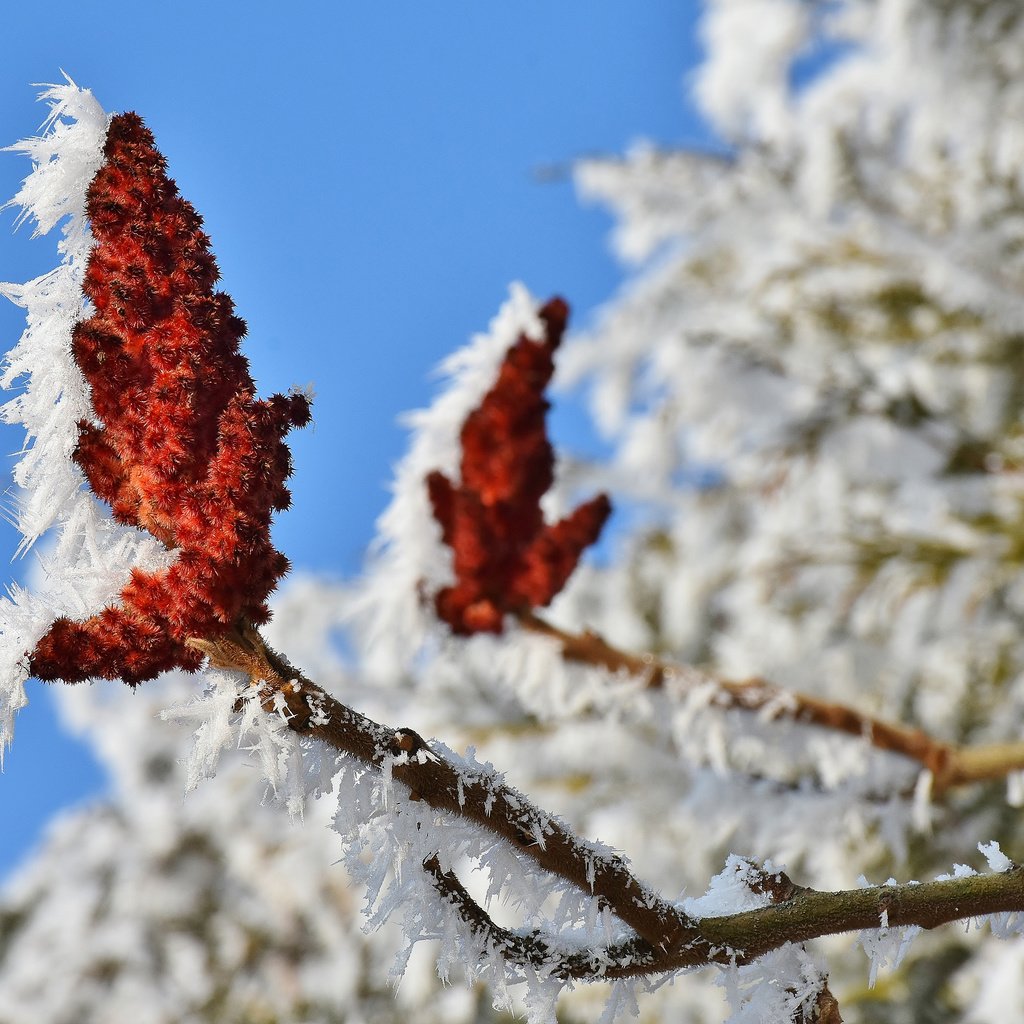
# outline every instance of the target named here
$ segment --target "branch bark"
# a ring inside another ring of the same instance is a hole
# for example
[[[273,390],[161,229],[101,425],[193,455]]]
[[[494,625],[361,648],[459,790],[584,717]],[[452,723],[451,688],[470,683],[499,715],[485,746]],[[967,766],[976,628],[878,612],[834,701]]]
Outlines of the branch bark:
[[[244,670],[258,687],[264,708],[275,714],[282,698],[289,710],[289,727],[379,770],[389,766],[393,778],[434,809],[466,818],[509,842],[519,854],[592,895],[637,933],[635,937],[605,948],[560,952],[557,940],[537,933],[524,935],[495,925],[451,872],[444,871],[435,856],[423,863],[437,890],[469,926],[521,967],[544,965],[565,979],[590,980],[642,976],[714,964],[743,964],[785,944],[843,932],[913,925],[926,928],[994,913],[1024,912],[1024,871],[1016,866],[1002,873],[834,892],[820,892],[794,885],[785,875],[762,872],[753,879],[752,888],[769,896],[773,904],[762,909],[718,917],[691,918],[634,877],[622,859],[600,852],[574,836],[561,822],[537,808],[495,774],[468,777],[411,729],[382,726],[334,699],[269,648],[253,629],[214,642],[194,641],[216,666]]]
[[[641,940],[626,941],[599,951],[567,955],[555,974],[576,980],[624,978],[713,965],[746,964],[783,945],[846,932],[881,929],[914,926],[926,929],[996,913],[1024,911],[1024,870],[1016,866],[1006,872],[933,881],[825,892],[795,886],[791,897],[764,908],[731,915],[703,918],[690,924],[674,949],[655,950]],[[489,937],[523,965],[551,964],[552,943],[542,935],[524,937],[494,925],[451,873],[441,873],[437,863],[424,865],[438,883],[438,889],[468,923],[489,931]]]
[[[385,727],[337,701],[266,646],[254,630],[213,641],[192,641],[216,666],[243,670],[260,686],[263,705],[270,712],[279,693],[288,707],[290,727],[380,770],[387,763],[394,779],[406,785],[414,798],[423,800],[432,808],[466,818],[502,838],[537,865],[593,895],[655,948],[672,948],[692,924],[675,907],[637,879],[619,856],[610,856],[578,840],[558,819],[541,811],[496,775],[468,778],[435,751],[413,729]]]
[[[866,739],[874,747],[912,759],[933,774],[932,793],[936,796],[955,786],[1002,779],[1013,772],[1024,770],[1024,743],[961,745],[940,740],[919,729],[881,719],[849,706],[784,689],[758,677],[743,681],[726,681],[711,674],[647,654],[640,656],[619,650],[594,632],[576,634],[565,631],[528,611],[517,616],[524,629],[557,641],[566,660],[598,667],[614,673],[623,672],[644,679],[650,689],[665,688],[668,682],[686,689],[707,686],[712,689],[712,704],[718,708],[770,713],[771,718],[784,718]]]

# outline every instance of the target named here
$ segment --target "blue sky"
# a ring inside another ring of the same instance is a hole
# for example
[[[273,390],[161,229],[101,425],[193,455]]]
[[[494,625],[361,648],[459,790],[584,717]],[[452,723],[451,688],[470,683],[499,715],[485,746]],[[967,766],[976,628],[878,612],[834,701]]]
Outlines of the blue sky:
[[[315,426],[295,436],[294,503],[275,528],[275,540],[298,567],[345,576],[356,574],[405,440],[395,417],[430,400],[432,366],[472,333],[485,328],[515,279],[541,297],[560,292],[574,305],[574,326],[583,326],[622,281],[607,242],[610,220],[603,210],[580,207],[564,169],[581,156],[619,153],[640,138],[671,145],[704,144],[709,138],[685,97],[685,74],[701,57],[694,27],[699,5],[677,0],[522,0],[513,5],[467,0],[262,4],[181,2],[174,5],[54,0],[4,11],[5,57],[0,73],[0,138],[8,143],[35,131],[43,116],[31,83],[56,81],[61,67],[112,111],[135,109],[148,121],[183,193],[204,216],[229,291],[250,328],[246,352],[263,394],[313,382]],[[0,782],[0,875],[25,853],[55,809],[102,790],[103,779],[86,752],[58,731],[42,687],[34,683]],[[0,280],[25,280],[54,264],[53,239],[32,240],[9,211],[0,218]],[[22,157],[0,153],[0,196],[11,196],[29,167]],[[19,311],[5,302],[0,314],[3,349],[14,343],[21,331]],[[563,442],[581,441],[571,403],[562,402]],[[12,556],[18,538],[0,525],[0,555]],[[0,436],[6,453],[20,447],[21,435],[5,427]]]

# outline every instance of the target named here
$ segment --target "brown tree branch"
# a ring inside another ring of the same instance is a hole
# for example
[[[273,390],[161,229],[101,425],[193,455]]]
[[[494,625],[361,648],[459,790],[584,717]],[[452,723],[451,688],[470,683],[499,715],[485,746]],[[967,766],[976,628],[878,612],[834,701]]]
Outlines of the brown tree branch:
[[[524,936],[495,925],[483,909],[469,896],[453,872],[443,872],[435,857],[424,864],[439,892],[472,928],[507,954],[514,963],[536,967],[557,965],[552,973],[568,979],[587,981],[643,976],[670,971],[714,965],[746,964],[784,945],[847,932],[914,926],[926,929],[996,913],[1024,912],[1024,871],[1018,866],[1000,873],[946,879],[933,882],[878,886],[855,890],[822,892],[794,885],[790,896],[761,909],[694,920],[674,949],[656,951],[638,937],[603,949],[574,952],[559,958],[549,939],[537,933]],[[839,1014],[834,999],[823,1010]]]
[[[522,967],[543,964],[565,978],[587,980],[642,976],[714,964],[743,964],[785,944],[843,932],[914,925],[926,928],[995,913],[1024,911],[1024,871],[1017,867],[1001,873],[836,892],[821,892],[796,886],[783,873],[751,872],[751,887],[774,901],[766,908],[718,917],[691,918],[636,879],[620,858],[601,852],[574,837],[562,823],[538,809],[495,774],[465,775],[411,729],[388,729],[340,703],[268,648],[253,629],[214,641],[194,641],[215,665],[245,671],[259,688],[264,709],[276,713],[283,698],[293,731],[320,741],[379,770],[389,766],[393,778],[433,808],[468,819],[509,842],[517,853],[595,897],[638,934],[606,949],[559,955],[550,940],[534,932],[526,936],[498,927],[470,897],[454,874],[443,870],[436,856],[423,863],[440,894],[471,927]]]
[[[914,925],[926,929],[957,921],[998,913],[1024,911],[1024,871],[1016,866],[1006,872],[962,877],[930,882],[880,886],[848,891],[823,892],[803,888],[790,900],[758,910],[728,916],[704,918],[699,922],[699,931],[710,943],[729,947],[738,953],[738,962],[747,962],[787,942],[803,942],[826,935],[881,928],[883,919],[890,928]]]
[[[922,730],[881,719],[845,705],[778,687],[759,677],[744,681],[727,681],[702,671],[648,655],[639,656],[618,650],[595,632],[569,633],[529,611],[517,616],[524,629],[557,640],[566,660],[602,668],[613,673],[622,672],[644,679],[649,688],[663,688],[668,680],[685,688],[709,687],[713,707],[769,713],[772,718],[783,718],[863,738],[876,748],[904,756],[931,772],[933,778],[932,791],[936,796],[955,786],[1000,779],[1015,771],[1024,770],[1024,743],[961,745],[938,740]]]
[[[585,949],[569,952],[558,949],[548,937],[536,931],[525,935],[497,925],[483,908],[471,897],[455,874],[442,869],[437,857],[431,857],[423,865],[440,897],[450,905],[472,932],[490,948],[500,950],[503,956],[515,964],[550,971],[554,976],[568,980],[590,981],[627,976],[628,972],[645,975],[658,972],[657,958],[651,946],[638,936],[602,949]]]
[[[461,816],[498,835],[539,866],[597,898],[655,948],[672,948],[691,924],[683,915],[630,873],[623,859],[597,850],[578,840],[558,819],[539,810],[496,775],[468,777],[437,753],[412,729],[384,727],[334,699],[268,648],[253,629],[214,641],[192,641],[216,666],[239,669],[263,686],[263,706],[272,711],[278,693],[284,700],[290,713],[289,724],[296,732],[316,738],[378,770],[388,763],[393,778],[407,786],[414,798],[424,800],[431,808]]]
[[[503,957],[520,966],[530,966],[566,980],[583,981],[605,980],[633,975],[648,975],[669,969],[660,966],[658,958],[647,944],[636,938],[598,949],[590,948],[568,951],[556,947],[548,937],[536,931],[524,934],[496,925],[489,915],[468,893],[456,875],[443,870],[436,855],[422,864],[443,901],[448,904],[486,947],[500,951]],[[804,891],[781,872],[773,874],[759,869],[751,863],[747,880],[752,890],[769,895],[773,903],[785,901]],[[804,1004],[791,1024],[842,1024],[839,1007],[826,982],[812,1002]],[[715,958],[721,951],[708,951]],[[731,963],[731,958],[718,963]]]

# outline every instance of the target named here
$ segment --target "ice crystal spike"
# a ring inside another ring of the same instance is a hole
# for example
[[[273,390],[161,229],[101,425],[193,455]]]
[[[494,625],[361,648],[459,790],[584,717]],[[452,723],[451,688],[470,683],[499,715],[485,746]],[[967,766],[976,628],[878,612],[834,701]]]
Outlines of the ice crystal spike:
[[[539,310],[545,336],[537,341],[522,334],[507,352],[494,385],[467,418],[461,430],[461,481],[458,485],[436,470],[426,477],[429,497],[445,543],[453,550],[456,582],[435,595],[436,613],[457,633],[502,632],[504,615],[547,605],[564,586],[584,550],[597,539],[612,507],[605,494],[591,499],[558,523],[546,525],[539,501],[554,482],[554,453],[546,432],[547,401],[543,394],[554,370],[553,354],[561,339],[568,319],[568,305],[556,297]]]
[[[122,679],[132,685],[173,667],[197,669],[202,655],[185,645],[188,638],[214,638],[242,622],[259,623],[268,619],[266,600],[289,564],[270,542],[271,516],[291,502],[285,482],[292,469],[285,434],[309,421],[309,402],[299,394],[259,400],[239,343],[246,330],[227,294],[213,290],[219,273],[198,213],[181,198],[149,131],[136,113],[111,118],[104,147],[104,161],[88,188],[87,209],[94,238],[83,287],[93,315],[74,326],[72,352],[89,386],[95,421],[80,420],[78,444],[73,456],[96,494],[110,505],[117,520],[146,530],[177,553],[172,565],[157,571],[135,570],[117,604],[82,622],[60,617],[40,640],[31,656],[31,670],[38,678],[77,681],[96,676]]]

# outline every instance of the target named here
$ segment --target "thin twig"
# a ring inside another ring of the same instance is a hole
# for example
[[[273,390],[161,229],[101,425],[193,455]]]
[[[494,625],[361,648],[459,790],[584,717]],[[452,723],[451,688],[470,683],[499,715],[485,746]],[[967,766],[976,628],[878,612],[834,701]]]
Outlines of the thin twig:
[[[473,899],[453,872],[443,870],[436,856],[426,860],[423,865],[440,897],[451,906],[475,936],[482,939],[487,948],[498,950],[507,959],[517,965],[545,971],[565,980],[590,981],[614,977],[659,973],[658,960],[651,946],[637,936],[605,948],[588,948],[569,951],[557,948],[551,938],[535,931],[524,935],[496,924],[486,911]]]
[[[675,949],[655,950],[639,939],[622,942],[607,948],[566,954],[552,973],[576,980],[598,980],[641,976],[712,965],[744,965],[788,943],[803,943],[819,937],[855,931],[916,926],[925,929],[993,914],[1024,912],[1024,871],[1017,866],[1001,873],[950,878],[935,882],[879,886],[854,890],[825,892],[795,886],[791,897],[760,909],[730,915],[701,918],[683,932]],[[551,941],[535,933],[524,937],[495,925],[450,872],[442,872],[436,860],[425,864],[439,891],[473,929],[495,943],[515,964],[553,967]],[[821,1007],[838,1015],[838,1005]]]
[[[743,681],[730,681],[650,655],[639,656],[618,650],[595,632],[570,633],[527,611],[518,617],[524,629],[557,640],[566,660],[599,667],[614,673],[623,672],[645,680],[648,688],[665,688],[667,682],[687,688],[708,687],[715,707],[768,713],[774,718],[784,718],[862,738],[878,749],[896,753],[916,762],[933,774],[932,794],[939,795],[950,787],[1004,778],[1012,772],[1024,770],[1024,743],[960,745],[939,740],[920,729],[890,722],[849,706],[778,687],[758,677]]]

